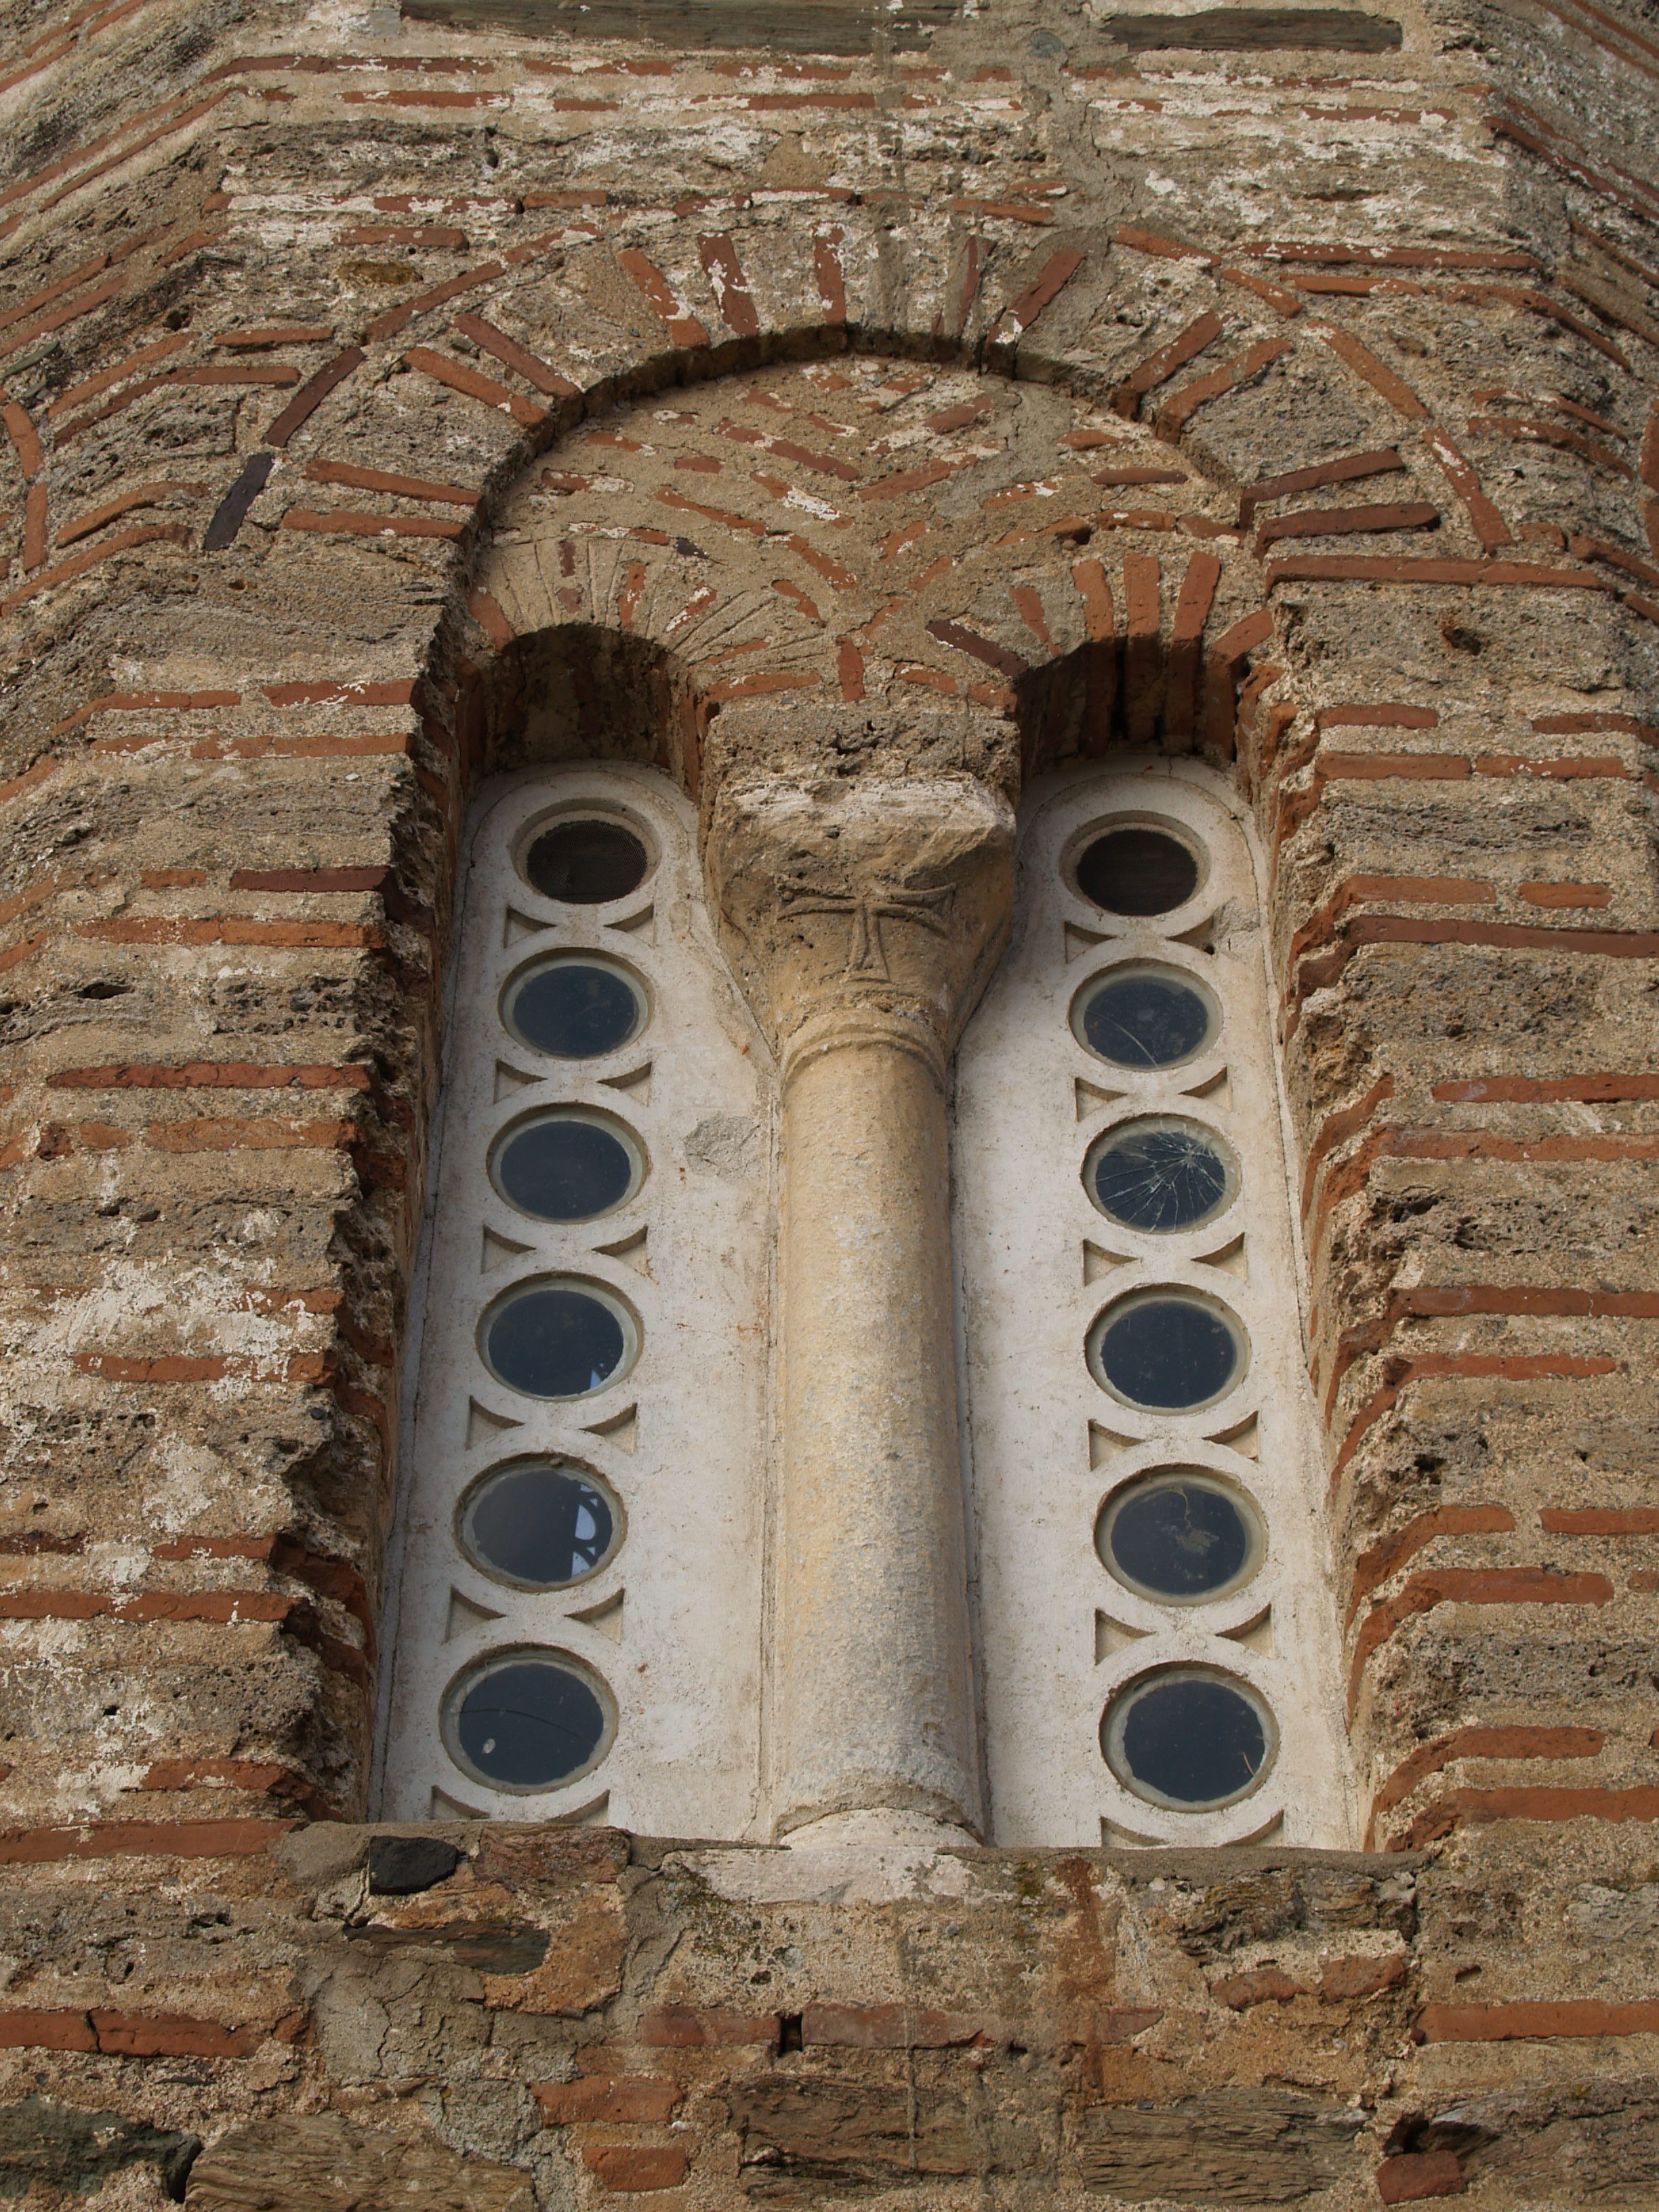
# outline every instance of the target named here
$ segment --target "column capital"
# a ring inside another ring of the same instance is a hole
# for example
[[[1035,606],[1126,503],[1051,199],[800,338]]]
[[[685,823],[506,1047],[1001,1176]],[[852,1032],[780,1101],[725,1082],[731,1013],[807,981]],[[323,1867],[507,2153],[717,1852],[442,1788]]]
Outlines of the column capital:
[[[782,775],[727,776],[716,792],[707,823],[706,867],[729,956],[788,1076],[804,1056],[861,1044],[902,1047],[921,1054],[940,1077],[960,1030],[1005,942],[1012,907],[1013,812],[1005,797],[966,773],[820,780]]]

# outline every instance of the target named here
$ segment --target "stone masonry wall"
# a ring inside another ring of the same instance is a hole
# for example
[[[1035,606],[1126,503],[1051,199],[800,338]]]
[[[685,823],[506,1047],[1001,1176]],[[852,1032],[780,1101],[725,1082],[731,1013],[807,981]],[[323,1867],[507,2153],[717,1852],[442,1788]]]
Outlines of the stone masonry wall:
[[[1492,2207],[1653,2203],[1659,1895],[1653,1266],[1656,645],[1659,641],[1659,35],[1634,0],[1532,0],[1179,17],[1040,0],[870,17],[852,5],[549,8],[539,33],[422,9],[100,0],[7,9],[0,198],[0,621],[6,1489],[0,1497],[1,2186],[35,2204],[561,2206],[650,2190],[698,2202],[1374,2203],[1465,2191]],[[656,758],[702,800],[732,764],[813,762],[826,776],[949,764],[1008,789],[1052,761],[1122,747],[1194,750],[1236,773],[1273,859],[1273,945],[1310,1270],[1310,1364],[1330,1443],[1330,1526],[1368,1817],[1355,1856],[957,1854],[872,1870],[576,1831],[399,1831],[461,1852],[375,1869],[366,1795],[408,1283],[422,1196],[458,839],[476,779],[529,758]],[[825,754],[828,709],[863,707],[866,743]]]

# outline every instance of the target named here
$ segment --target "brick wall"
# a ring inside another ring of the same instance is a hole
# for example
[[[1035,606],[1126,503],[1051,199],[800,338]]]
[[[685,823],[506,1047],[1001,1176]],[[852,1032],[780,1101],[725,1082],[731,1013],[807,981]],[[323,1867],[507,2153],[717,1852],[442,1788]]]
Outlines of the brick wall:
[[[1659,46],[1636,13],[1565,1],[1401,14],[1398,46],[1137,47],[1079,8],[995,6],[888,54],[671,45],[150,1],[13,17],[0,307],[4,1071],[8,1483],[0,1543],[0,1845],[13,1913],[0,2160],[49,2201],[160,2202],[203,2137],[192,2202],[326,2201],[324,2172],[470,2205],[685,2187],[711,2203],[855,2183],[1237,2201],[1331,2188],[1355,2204],[1475,2188],[1499,2205],[1648,2191],[1656,1752],[1652,1266],[1655,646],[1659,614],[1659,159],[1650,109]],[[734,1905],[651,1845],[463,1838],[471,1856],[407,1905],[371,1899],[358,1872],[399,1381],[459,823],[477,776],[532,754],[657,757],[695,792],[709,750],[745,743],[747,700],[790,742],[818,702],[866,702],[878,757],[941,738],[1006,785],[1055,759],[1128,743],[1231,761],[1273,854],[1275,981],[1302,1168],[1319,1395],[1371,1859],[1170,1868],[1149,1855],[976,1863],[952,1893],[860,1906],[856,1945],[825,1906]],[[806,414],[879,389],[929,413],[914,447],[829,447]],[[525,581],[526,533],[569,550]]]

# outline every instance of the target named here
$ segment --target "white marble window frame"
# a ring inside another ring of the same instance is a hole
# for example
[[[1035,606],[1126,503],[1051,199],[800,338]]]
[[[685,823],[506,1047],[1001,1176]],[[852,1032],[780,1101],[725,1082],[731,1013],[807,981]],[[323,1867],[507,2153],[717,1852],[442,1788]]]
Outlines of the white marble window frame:
[[[1300,1249],[1291,1210],[1288,1127],[1272,1025],[1264,870],[1254,830],[1237,794],[1200,763],[1161,760],[1080,768],[1043,780],[1022,805],[1015,937],[957,1055],[955,1179],[968,1473],[984,1747],[994,1841],[1010,1845],[1224,1844],[1260,1838],[1339,1848],[1352,1840],[1354,1797],[1340,1701],[1338,1613],[1320,1490],[1321,1443],[1306,1363]],[[1176,1666],[1211,1668],[1256,1690],[1276,1722],[1277,1754],[1249,1795],[1217,1810],[1176,1810],[1148,1802],[1118,1782],[1101,1750],[1101,1725],[1116,1695],[1151,1671]],[[1249,1493],[1267,1529],[1263,1563],[1245,1586],[1210,1603],[1163,1604],[1124,1586],[1097,1557],[1097,1516],[1123,1486],[1160,1466],[1200,1468]],[[1124,1405],[1090,1375],[1084,1342],[1101,1311],[1128,1293],[1157,1286],[1192,1289],[1231,1308],[1250,1341],[1248,1370],[1218,1404],[1194,1413],[1153,1413]],[[1216,1221],[1183,1232],[1137,1232],[1105,1217],[1085,1191],[1082,1162],[1103,1129],[1146,1115],[1175,1114],[1224,1137],[1242,1169],[1238,1194]],[[1145,960],[1182,969],[1210,986],[1224,1017],[1214,1043],[1178,1067],[1130,1072],[1106,1064],[1074,1036],[1069,1015],[1081,988],[1116,965]],[[1178,909],[1146,920],[1107,915],[1077,890],[1069,867],[1088,840],[1115,822],[1167,822],[1206,856],[1199,886]]]
[[[391,1678],[381,1733],[380,1816],[614,1821],[635,1831],[743,1840],[760,1821],[761,1676],[768,1307],[774,1203],[774,1085],[768,1050],[728,974],[705,907],[693,806],[661,774],[620,763],[526,771],[487,787],[473,811],[457,936],[457,959],[405,1408],[406,1462],[393,1546]],[[441,1741],[444,1703],[466,1670],[497,1652],[529,1646],[570,1656],[604,1685],[616,1712],[609,1749],[570,1782],[532,1792],[489,1787],[453,1761]],[[556,1590],[524,1590],[476,1566],[455,1540],[459,1509],[487,1469],[541,1456],[590,1469],[622,1504],[624,1534],[595,1574]],[[477,1345],[482,1316],[512,1285],[552,1274],[594,1281],[637,1316],[641,1346],[629,1370],[580,1399],[544,1401],[507,1389],[487,1368]],[[648,1165],[635,1194],[600,1218],[560,1224],[527,1217],[495,1190],[487,1164],[506,1127],[550,1105],[586,1108],[623,1124]],[[502,990],[531,958],[566,951],[598,953],[636,972],[648,995],[649,1019],[630,1042],[594,1060],[562,1060],[532,1052],[508,1031],[500,1012]],[[620,820],[641,836],[652,860],[646,878],[629,896],[596,907],[552,902],[529,886],[518,860],[546,821],[566,812]]]

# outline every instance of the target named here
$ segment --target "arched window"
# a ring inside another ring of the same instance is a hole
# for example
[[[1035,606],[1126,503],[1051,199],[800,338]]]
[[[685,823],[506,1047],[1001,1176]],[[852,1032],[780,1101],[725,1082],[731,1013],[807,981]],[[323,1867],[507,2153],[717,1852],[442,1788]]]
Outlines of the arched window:
[[[485,793],[471,836],[437,1138],[399,1532],[392,1680],[384,1727],[382,1805],[386,1817],[605,1818],[643,1831],[739,1838],[757,1820],[763,1518],[758,1464],[765,1395],[764,1297],[770,1237],[770,1085],[764,1049],[716,951],[704,906],[691,807],[663,776],[616,764],[523,773]]]
[[[966,1035],[957,1063],[957,1189],[981,1685],[993,1832],[1001,1844],[1223,1843],[1273,1833],[1300,1844],[1349,1839],[1332,1586],[1314,1486],[1318,1447],[1307,1374],[1254,846],[1237,802],[1212,774],[1182,761],[1048,780],[1024,805],[1014,945]]]

